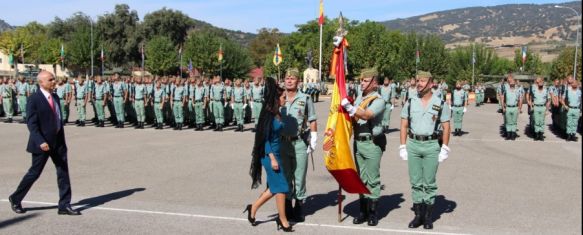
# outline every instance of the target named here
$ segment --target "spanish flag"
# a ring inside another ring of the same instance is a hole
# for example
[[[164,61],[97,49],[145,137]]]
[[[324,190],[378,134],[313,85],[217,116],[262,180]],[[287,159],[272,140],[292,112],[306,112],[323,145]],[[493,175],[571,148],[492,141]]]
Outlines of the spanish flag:
[[[273,62],[275,66],[279,66],[282,62],[283,58],[281,50],[279,44],[277,44],[274,54],[273,58]]]
[[[320,0],[319,11],[319,17],[318,22],[320,26],[323,25],[324,21],[324,15],[323,0]]]
[[[336,77],[333,92],[325,134],[323,147],[326,167],[336,180],[344,191],[349,193],[370,194],[370,192],[363,183],[359,176],[352,156],[352,152],[350,146],[350,140],[352,133],[352,123],[348,113],[344,110],[340,104],[342,99],[347,97],[346,91],[345,74],[345,49],[348,44],[345,38],[334,50],[333,61],[335,61],[334,66],[332,70]]]
[[[223,57],[224,53],[222,49],[222,45],[221,43],[218,53],[217,57],[218,55],[218,62],[222,62],[223,61]]]

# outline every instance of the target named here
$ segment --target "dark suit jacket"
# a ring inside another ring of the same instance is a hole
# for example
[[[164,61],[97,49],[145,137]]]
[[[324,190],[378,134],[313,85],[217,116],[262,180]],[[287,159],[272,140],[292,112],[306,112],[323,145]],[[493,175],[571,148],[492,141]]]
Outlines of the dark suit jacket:
[[[65,139],[64,128],[61,127],[57,133],[58,126],[57,122],[58,117],[54,114],[49,105],[48,101],[39,88],[37,91],[28,97],[26,109],[27,111],[27,125],[30,133],[27,147],[27,151],[34,154],[39,154],[44,153],[39,146],[43,143],[47,143],[52,151],[57,151],[57,153],[66,153],[67,149]],[[60,99],[56,94],[51,93],[53,101],[55,102],[55,106],[56,112],[61,112],[58,110]]]

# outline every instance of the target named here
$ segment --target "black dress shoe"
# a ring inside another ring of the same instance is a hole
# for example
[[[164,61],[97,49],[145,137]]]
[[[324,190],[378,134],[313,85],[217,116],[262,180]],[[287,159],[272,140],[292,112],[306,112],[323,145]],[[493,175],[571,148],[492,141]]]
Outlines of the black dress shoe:
[[[59,215],[80,215],[82,214],[78,211],[73,209],[69,206],[68,206],[63,209],[59,209],[58,212]]]
[[[11,206],[11,208],[14,212],[18,214],[22,214],[26,212],[22,207],[20,203],[14,203],[11,197],[8,198]]]

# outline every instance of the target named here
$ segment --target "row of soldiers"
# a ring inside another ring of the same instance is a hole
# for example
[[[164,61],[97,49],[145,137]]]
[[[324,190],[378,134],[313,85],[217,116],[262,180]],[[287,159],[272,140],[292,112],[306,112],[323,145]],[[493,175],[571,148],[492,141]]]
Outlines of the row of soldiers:
[[[217,131],[222,131],[224,127],[235,121],[236,125],[235,131],[243,131],[243,124],[250,121],[251,113],[256,117],[261,109],[263,97],[262,79],[258,77],[253,80],[253,84],[246,80],[239,79],[222,81],[221,77],[196,77],[187,80],[170,77],[141,78],[137,77],[122,78],[118,73],[110,77],[91,77],[86,81],[82,76],[75,79],[59,79],[55,92],[61,99],[61,113],[64,124],[68,123],[70,107],[71,103],[76,107],[78,119],[75,123],[79,126],[85,126],[86,120],[86,107],[92,108],[95,114],[93,121],[97,127],[105,127],[105,110],[108,109],[110,114],[109,120],[118,128],[123,128],[126,121],[133,123],[136,128],[143,129],[146,122],[150,123],[158,129],[162,129],[165,123],[181,131],[186,124],[198,131],[202,130],[205,125],[209,124]],[[25,79],[20,79],[18,84],[12,86],[12,80],[6,78],[0,90],[3,97],[10,97],[14,94],[20,98],[18,102],[24,121],[26,117],[25,107],[26,99],[37,87],[31,80],[27,83],[21,82]],[[12,120],[13,110],[9,109],[12,105],[4,105],[7,115],[7,122]],[[12,100],[3,103],[12,103]]]
[[[26,103],[27,97],[38,89],[37,85],[31,80],[25,81],[24,77],[20,77],[17,81],[8,77],[0,77],[0,106],[3,106],[0,110],[0,116],[5,116],[6,118],[5,123],[13,123],[13,118],[17,110],[20,111],[23,117],[26,117]],[[20,122],[24,122],[24,118],[23,120]]]
[[[564,134],[567,141],[577,141],[576,132],[580,122],[581,110],[581,87],[579,81],[575,80],[572,76],[568,76],[564,79],[558,79],[554,80],[552,85],[546,86],[543,77],[537,77],[534,84],[525,90],[510,74],[499,83],[497,90],[497,97],[499,101],[499,112],[504,114],[504,133],[506,138],[510,140],[514,140],[518,137],[517,132],[517,123],[518,115],[523,112],[523,104],[526,103],[528,107],[529,121],[530,130],[535,140],[544,142],[545,118],[549,112],[552,118],[553,128]]]

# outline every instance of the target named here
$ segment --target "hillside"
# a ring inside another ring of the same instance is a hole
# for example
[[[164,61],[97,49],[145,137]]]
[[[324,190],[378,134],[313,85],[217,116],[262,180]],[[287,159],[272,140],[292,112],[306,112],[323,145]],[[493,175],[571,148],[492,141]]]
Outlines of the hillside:
[[[12,29],[13,27],[11,26],[7,23],[1,19],[0,20],[0,32],[1,32]]]

